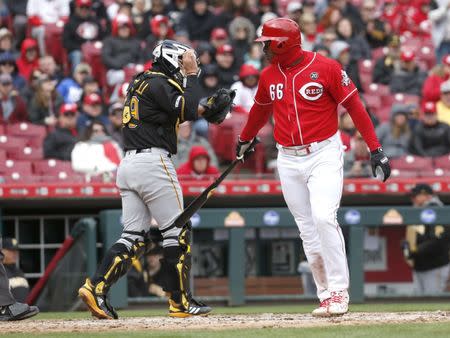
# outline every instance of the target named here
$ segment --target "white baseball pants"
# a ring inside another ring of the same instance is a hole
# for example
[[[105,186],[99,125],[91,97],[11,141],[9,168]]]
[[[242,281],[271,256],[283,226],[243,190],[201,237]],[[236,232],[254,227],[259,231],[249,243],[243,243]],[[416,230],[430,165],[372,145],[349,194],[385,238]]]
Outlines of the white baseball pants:
[[[305,253],[311,268],[317,288],[317,294],[321,302],[330,297],[330,292],[334,291],[347,290],[349,285],[349,276],[343,235],[336,216],[342,194],[343,184],[343,148],[339,134],[335,134],[324,147],[305,156],[286,155],[281,149],[278,154],[277,164],[284,198],[289,209],[292,214],[299,229]]]

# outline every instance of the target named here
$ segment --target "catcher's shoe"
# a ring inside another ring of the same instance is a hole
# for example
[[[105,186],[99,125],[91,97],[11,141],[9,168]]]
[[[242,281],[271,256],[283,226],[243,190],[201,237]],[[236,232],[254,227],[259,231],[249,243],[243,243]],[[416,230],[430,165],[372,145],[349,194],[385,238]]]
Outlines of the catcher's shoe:
[[[345,290],[341,290],[343,291],[339,291],[331,292],[331,294],[330,303],[328,307],[328,312],[333,316],[337,316],[342,315],[348,312],[349,298],[348,292]]]
[[[39,313],[39,309],[35,306],[30,306],[27,304],[17,302],[6,306],[0,306],[0,321],[16,321],[26,319],[31,317]]]
[[[78,292],[79,296],[86,305],[93,316],[99,319],[118,319],[118,316],[114,308],[110,305],[108,300],[105,295],[95,295],[94,288],[89,278],[87,278],[85,284],[80,288]]]
[[[212,308],[192,298],[189,302],[189,306],[187,310],[180,304],[178,304],[169,298],[169,316],[174,317],[183,318],[193,316],[205,316],[209,314],[212,310]]]
[[[312,311],[312,316],[317,317],[327,317],[331,316],[331,315],[328,310],[330,302],[331,302],[331,298],[328,298],[320,302],[320,306]]]

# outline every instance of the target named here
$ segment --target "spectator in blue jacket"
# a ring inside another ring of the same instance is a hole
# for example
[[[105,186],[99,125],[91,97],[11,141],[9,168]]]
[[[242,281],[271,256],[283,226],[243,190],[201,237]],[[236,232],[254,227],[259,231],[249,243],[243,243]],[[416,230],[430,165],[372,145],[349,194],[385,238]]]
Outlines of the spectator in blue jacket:
[[[13,54],[9,52],[4,52],[0,54],[0,74],[6,74],[4,73],[11,75],[11,76],[13,80],[13,87],[20,91],[21,90],[25,87],[26,83],[25,79],[18,73],[18,70],[16,62]]]
[[[82,86],[83,82],[86,77],[91,75],[91,68],[88,64],[80,63],[74,68],[73,76],[63,79],[57,87],[57,91],[63,98],[65,103],[77,103],[81,99],[83,91]]]

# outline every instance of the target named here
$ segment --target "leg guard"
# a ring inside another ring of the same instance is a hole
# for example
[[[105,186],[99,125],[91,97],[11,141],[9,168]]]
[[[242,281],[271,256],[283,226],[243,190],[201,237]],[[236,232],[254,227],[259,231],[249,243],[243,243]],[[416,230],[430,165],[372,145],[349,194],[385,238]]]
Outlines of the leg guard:
[[[143,241],[135,240],[130,249],[124,244],[119,242],[114,244],[108,251],[97,270],[92,282],[94,286],[94,290],[97,295],[106,295],[113,284],[117,282],[117,280],[128,272],[131,267],[133,259],[139,259],[145,252],[147,244]]]
[[[183,227],[177,239],[180,246],[172,246],[163,248],[164,257],[161,261],[161,272],[164,277],[164,281],[163,290],[170,294],[170,298],[177,303],[182,305],[184,309],[188,309],[189,305],[189,299],[191,298],[190,285],[191,255],[190,240],[190,223]]]
[[[179,246],[171,246],[163,248],[164,257],[161,261],[161,272],[163,276],[164,283],[163,288],[168,294],[169,298],[169,316],[181,318],[192,316],[202,316],[206,315],[212,311],[212,308],[196,300],[192,297],[190,286],[191,256],[190,235],[191,226],[189,222],[182,229],[177,239]]]
[[[78,291],[79,296],[88,308],[92,315],[100,319],[118,319],[118,315],[114,308],[110,304],[107,295],[110,288],[117,280],[128,272],[132,264],[132,259],[140,257],[145,251],[146,243],[138,238],[132,239],[122,237],[119,241],[114,244],[108,251],[98,268],[92,280],[88,278],[85,283]],[[123,240],[126,239],[124,244]]]

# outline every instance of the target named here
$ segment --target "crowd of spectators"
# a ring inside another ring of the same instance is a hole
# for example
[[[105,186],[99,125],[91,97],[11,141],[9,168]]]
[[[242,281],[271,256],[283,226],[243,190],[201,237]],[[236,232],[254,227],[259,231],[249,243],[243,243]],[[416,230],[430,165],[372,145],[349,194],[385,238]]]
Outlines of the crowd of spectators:
[[[190,44],[196,49],[201,66],[200,84],[206,97],[222,86],[237,89],[236,106],[226,123],[242,125],[242,120],[252,105],[260,71],[266,64],[260,44],[253,42],[264,22],[274,17],[285,16],[297,21],[301,27],[303,49],[317,52],[338,60],[357,86],[377,128],[377,133],[387,154],[393,159],[409,155],[438,157],[450,153],[450,0],[172,0],[2,0],[0,4],[0,122],[7,125],[24,122],[44,126],[47,134],[42,143],[43,157],[71,161],[74,170],[89,175],[113,172],[122,156],[121,111],[128,82],[135,73],[151,67],[152,51],[159,40],[168,38]],[[212,136],[219,132],[200,119],[180,127],[179,154],[173,158],[181,174],[197,178],[216,174],[216,166],[229,159],[218,149]],[[346,112],[339,108],[341,137],[346,148],[345,176],[350,177],[369,176],[367,148]],[[93,48],[98,50],[99,62],[93,62],[89,55]],[[270,163],[273,151],[266,151],[262,161]],[[204,167],[204,173],[194,169]],[[274,147],[266,141],[266,147]]]

